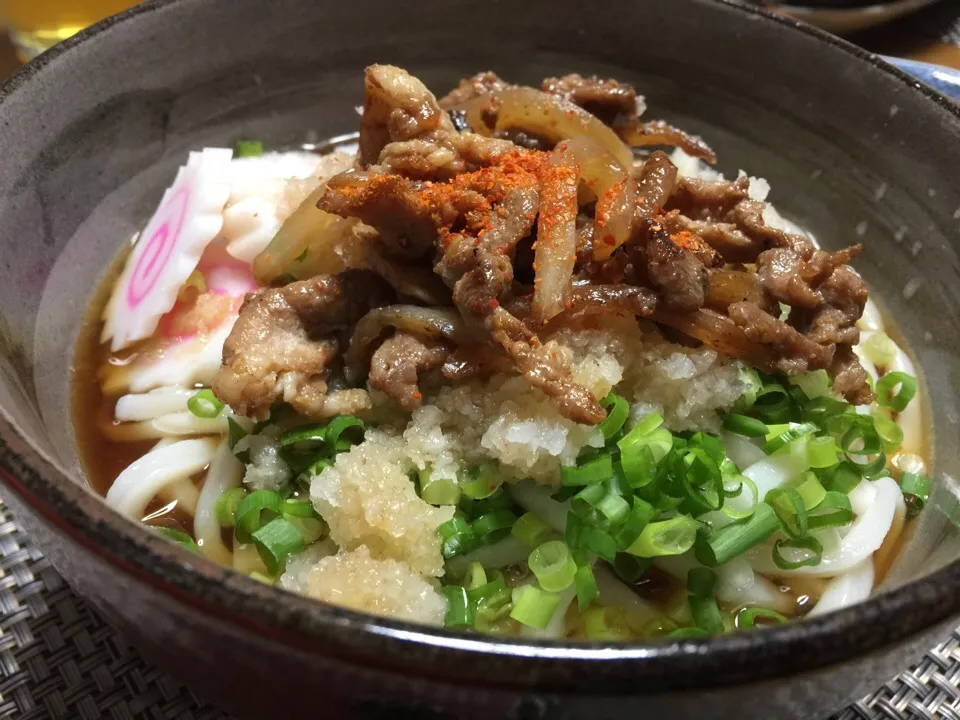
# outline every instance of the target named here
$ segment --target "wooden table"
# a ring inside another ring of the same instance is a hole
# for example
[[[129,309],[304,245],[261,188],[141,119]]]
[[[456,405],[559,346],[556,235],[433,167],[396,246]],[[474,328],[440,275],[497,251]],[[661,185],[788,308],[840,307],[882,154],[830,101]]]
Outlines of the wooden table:
[[[957,17],[960,11],[954,13],[949,7],[958,0],[943,0],[943,5],[877,29],[854,35],[849,39],[874,52],[944,65],[960,69],[960,47],[941,42],[937,38],[945,28],[938,32],[937,23],[941,17]],[[9,39],[4,33],[0,38],[0,78],[7,77],[21,65]]]

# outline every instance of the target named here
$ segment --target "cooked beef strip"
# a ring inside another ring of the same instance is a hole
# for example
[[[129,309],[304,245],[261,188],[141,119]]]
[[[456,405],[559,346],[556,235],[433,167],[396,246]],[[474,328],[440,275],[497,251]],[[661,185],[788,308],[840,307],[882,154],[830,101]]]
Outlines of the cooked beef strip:
[[[343,412],[342,408],[348,405],[355,411],[369,405],[365,392],[345,391],[346,395],[328,395],[331,366],[340,349],[339,333],[351,327],[370,309],[389,302],[393,294],[388,285],[375,274],[365,270],[349,270],[337,275],[325,275],[248,295],[232,330],[224,345],[223,363],[214,380],[213,391],[238,414],[261,420],[269,416],[271,405],[281,400],[288,402],[301,413],[320,418]]]
[[[794,375],[813,370],[829,368],[833,357],[835,347],[820,345],[803,335],[799,331],[753,304],[747,302],[733,303],[728,310],[729,316],[744,332],[750,341],[771,347],[777,353],[776,368],[787,374]]]
[[[856,405],[864,405],[873,402],[875,395],[868,385],[868,376],[866,371],[859,362],[850,345],[838,345],[828,372],[833,379],[833,391],[843,396],[850,402]]]
[[[450,347],[445,342],[422,338],[410,333],[399,331],[387,340],[375,351],[371,360],[369,380],[371,386],[382,391],[400,405],[404,410],[411,412],[422,404],[422,397],[418,385],[418,374],[442,366],[450,353]]]
[[[648,232],[645,246],[646,264],[646,275],[650,282],[659,292],[660,299],[668,309],[683,311],[692,311],[704,306],[707,286],[707,271],[705,265],[695,252],[679,244],[658,224],[652,224]]]
[[[638,97],[634,88],[628,84],[611,79],[602,79],[596,76],[584,77],[575,73],[558,78],[554,77],[545,78],[542,82],[540,90],[570,101],[586,110],[608,125],[633,122],[644,110],[642,97]]]
[[[439,107],[446,109],[451,109],[477,97],[510,87],[512,85],[504,81],[491,71],[486,71],[461,80],[458,86],[439,100]]]
[[[799,313],[797,318],[791,318],[791,323],[811,339],[821,344],[840,344],[855,345],[859,340],[859,332],[856,323],[862,314],[868,295],[865,284],[858,274],[849,266],[841,265],[834,270],[817,290],[823,302],[809,315]]]
[[[637,172],[637,204],[635,214],[635,226],[660,212],[674,192],[677,181],[677,169],[666,154],[661,151],[654,151],[644,162],[642,166]]]

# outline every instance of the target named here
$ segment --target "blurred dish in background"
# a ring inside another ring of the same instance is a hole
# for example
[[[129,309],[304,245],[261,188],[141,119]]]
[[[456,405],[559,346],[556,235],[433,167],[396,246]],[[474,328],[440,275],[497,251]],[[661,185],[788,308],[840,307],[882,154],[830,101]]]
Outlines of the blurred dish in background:
[[[861,30],[888,22],[933,4],[936,0],[796,0],[792,2],[783,3],[776,0],[766,0],[765,5],[834,33],[842,34]]]
[[[69,37],[91,24],[138,4],[132,0],[6,0],[3,5],[11,37],[22,60],[27,61],[57,43]]]

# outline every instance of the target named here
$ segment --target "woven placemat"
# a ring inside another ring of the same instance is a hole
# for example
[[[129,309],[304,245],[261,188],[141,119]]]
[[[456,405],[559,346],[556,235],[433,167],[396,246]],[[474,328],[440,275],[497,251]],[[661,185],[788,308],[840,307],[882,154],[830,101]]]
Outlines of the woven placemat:
[[[231,720],[224,713],[198,700],[190,691],[145,661],[93,612],[86,602],[73,593],[18,525],[0,499],[0,717],[21,720],[136,720]],[[876,692],[837,715],[833,720],[902,720],[906,718],[960,720],[960,628],[948,641],[928,653],[917,666],[887,683]]]

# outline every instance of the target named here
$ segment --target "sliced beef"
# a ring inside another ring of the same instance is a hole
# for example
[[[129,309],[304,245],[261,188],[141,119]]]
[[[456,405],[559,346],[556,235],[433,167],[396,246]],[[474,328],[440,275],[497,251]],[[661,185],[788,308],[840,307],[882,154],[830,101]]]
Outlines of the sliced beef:
[[[833,391],[844,397],[850,402],[857,405],[864,405],[873,402],[875,395],[868,385],[868,375],[849,345],[838,345],[829,372],[833,380]]]
[[[638,226],[644,221],[659,213],[666,204],[675,191],[678,176],[676,166],[672,163],[667,155],[661,151],[654,151],[644,162],[637,174],[637,203],[635,213],[634,223]]]
[[[543,80],[540,90],[570,101],[586,110],[608,125],[632,123],[643,111],[642,98],[639,98],[634,88],[628,84],[609,79],[602,79],[596,76],[584,77],[575,73],[559,77],[550,77]]]
[[[695,252],[679,244],[660,225],[654,225],[648,233],[645,248],[647,266],[646,273],[651,283],[659,292],[660,299],[667,308],[682,311],[692,311],[704,306],[707,286],[707,270],[705,265]]]
[[[418,385],[418,375],[441,366],[450,354],[450,347],[444,342],[422,338],[410,333],[398,332],[383,343],[373,354],[370,367],[369,382],[371,386],[382,391],[400,405],[404,410],[411,412],[421,405],[422,397]]]
[[[231,333],[224,344],[223,363],[213,382],[214,393],[238,414],[257,419],[266,419],[274,402],[286,401],[303,414],[320,418],[340,413],[347,404],[355,411],[369,403],[366,393],[350,391],[333,395],[328,393],[332,370],[341,346],[340,334],[353,326],[368,310],[391,301],[393,291],[376,274],[360,270],[350,270],[338,275],[326,275],[249,295],[246,299]]]
[[[489,70],[461,80],[458,86],[439,100],[439,106],[444,109],[451,109],[477,97],[501,90],[511,86]]]
[[[755,305],[748,302],[742,302],[731,305],[728,310],[729,316],[744,332],[747,338],[752,342],[771,347],[777,355],[776,366],[780,371],[792,375],[800,374],[807,371],[828,368],[833,357],[834,348],[820,345],[806,337],[794,328]]]

